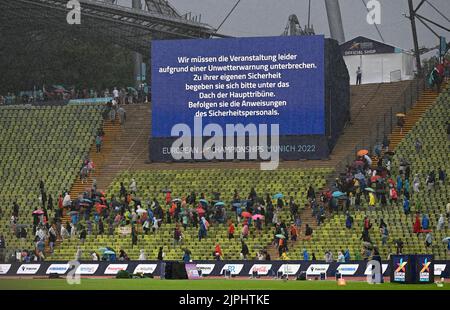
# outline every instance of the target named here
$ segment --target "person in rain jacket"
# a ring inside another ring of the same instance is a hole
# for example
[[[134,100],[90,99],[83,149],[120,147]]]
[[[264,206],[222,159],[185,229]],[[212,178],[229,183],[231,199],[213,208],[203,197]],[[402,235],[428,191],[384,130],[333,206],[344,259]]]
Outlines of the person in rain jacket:
[[[422,229],[424,230],[428,230],[430,225],[430,221],[428,216],[425,213],[422,218]]]
[[[307,250],[305,249],[303,249],[303,254],[302,252],[303,256],[303,260],[305,261],[308,261],[309,259],[309,254]]]
[[[347,212],[346,224],[345,224],[347,229],[351,229],[352,227],[353,221],[353,217],[349,214],[351,213]]]
[[[419,234],[421,231],[421,224],[420,220],[419,213],[416,213],[415,221],[413,227],[413,233]]]
[[[346,249],[346,251],[344,253],[345,262],[349,262],[351,258],[350,254],[349,249]]]
[[[409,201],[407,197],[404,197],[404,200],[403,207],[405,215],[408,215],[410,212],[410,205]]]

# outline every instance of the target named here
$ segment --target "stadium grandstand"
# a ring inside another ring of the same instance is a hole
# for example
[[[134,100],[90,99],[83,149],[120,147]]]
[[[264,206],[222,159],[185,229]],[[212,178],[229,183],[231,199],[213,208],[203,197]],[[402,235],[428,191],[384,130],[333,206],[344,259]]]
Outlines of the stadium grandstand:
[[[29,264],[66,264],[74,259],[86,265],[102,263],[104,268],[87,275],[105,275],[113,263],[133,274],[126,264],[139,261],[154,265],[149,272],[162,277],[166,271],[155,267],[163,262],[194,264],[205,274],[211,264],[243,264],[246,277],[252,274],[257,263],[263,275],[278,276],[271,264],[291,264],[300,266],[291,274],[297,277],[311,264],[357,264],[358,274],[362,279],[367,261],[379,260],[387,264],[398,255],[427,255],[443,266],[442,276],[448,277],[450,248],[450,184],[447,176],[450,171],[450,68],[447,49],[428,72],[418,73],[411,80],[355,85],[350,85],[347,67],[339,50],[339,33],[323,41],[324,75],[318,84],[324,85],[322,120],[325,128],[318,134],[305,131],[300,134],[281,134],[280,141],[317,141],[317,154],[308,156],[281,157],[276,170],[260,169],[263,159],[168,160],[169,153],[155,158],[155,152],[167,145],[168,137],[155,134],[155,126],[172,122],[172,118],[162,118],[161,104],[151,99],[164,94],[176,103],[175,90],[163,83],[165,90],[151,88],[143,82],[145,74],[154,83],[159,42],[179,42],[201,39],[208,42],[233,40],[193,15],[180,13],[169,2],[162,0],[131,1],[131,8],[113,1],[79,0],[83,22],[73,35],[92,44],[101,39],[132,56],[133,85],[74,86],[78,81],[38,87],[31,92],[0,87],[0,141],[0,265],[9,266],[0,276],[20,274],[19,267]],[[10,22],[0,24],[0,34],[11,35],[14,30],[71,33],[71,26],[64,21],[69,10],[64,0],[16,0],[0,2],[0,17]],[[281,40],[296,37],[317,38],[311,25],[300,27],[297,16],[291,15]],[[264,88],[264,96],[270,96],[270,78]],[[223,269],[208,272],[217,276],[227,274]],[[218,57],[213,61],[198,61],[223,66]],[[188,110],[169,111],[181,117]],[[313,276],[330,275],[326,270]],[[172,81],[184,74],[175,72]],[[284,106],[292,106],[289,96]],[[335,21],[330,13],[330,26]],[[314,83],[301,84],[314,88]],[[141,62],[148,64],[143,71]],[[67,274],[68,267],[59,274]]]

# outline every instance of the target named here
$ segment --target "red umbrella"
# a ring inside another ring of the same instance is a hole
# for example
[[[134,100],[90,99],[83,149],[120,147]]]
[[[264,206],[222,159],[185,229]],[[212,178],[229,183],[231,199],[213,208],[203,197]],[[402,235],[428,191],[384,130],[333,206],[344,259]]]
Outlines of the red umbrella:
[[[95,206],[97,213],[101,213],[102,209],[104,209],[107,207],[104,205],[100,205],[102,204],[97,203]]]
[[[358,156],[363,156],[368,154],[369,153],[368,150],[362,149],[364,150],[359,150],[357,153]]]
[[[241,213],[241,216],[247,218],[253,217],[252,216],[252,214],[248,212],[245,211]]]
[[[253,220],[262,219],[260,220],[264,219],[264,216],[260,214],[257,214],[253,216],[252,217]]]
[[[40,215],[44,214],[44,212],[43,211],[39,209],[39,210],[32,211],[34,212],[31,214]]]
[[[374,175],[376,176],[371,177],[371,182],[375,182],[380,178],[382,178],[378,175]]]

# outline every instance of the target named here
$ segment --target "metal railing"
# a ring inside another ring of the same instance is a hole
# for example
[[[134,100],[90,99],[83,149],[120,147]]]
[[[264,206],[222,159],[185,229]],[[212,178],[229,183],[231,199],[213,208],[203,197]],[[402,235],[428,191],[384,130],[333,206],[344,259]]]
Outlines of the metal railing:
[[[352,164],[355,160],[357,151],[362,149],[366,149],[373,155],[375,146],[377,142],[382,143],[385,136],[389,136],[397,124],[396,114],[401,113],[405,113],[413,107],[427,86],[424,79],[414,79],[398,97],[397,104],[391,105],[390,110],[381,115],[374,115],[373,121],[366,125],[371,129],[368,136],[365,137],[356,143],[352,151],[344,157],[336,167],[335,173],[338,175],[346,171],[346,167]],[[383,101],[386,100],[383,93]]]

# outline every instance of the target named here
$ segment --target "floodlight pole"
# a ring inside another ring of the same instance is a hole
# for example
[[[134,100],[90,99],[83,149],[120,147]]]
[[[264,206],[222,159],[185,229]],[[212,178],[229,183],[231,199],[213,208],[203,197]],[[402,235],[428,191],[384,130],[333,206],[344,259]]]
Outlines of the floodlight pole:
[[[409,18],[411,22],[412,31],[414,44],[414,51],[416,59],[417,73],[419,77],[422,77],[422,68],[421,64],[419,47],[417,34],[416,21],[415,23],[416,10],[414,9],[413,0],[408,0],[409,10]],[[422,1],[417,8],[418,9],[422,5],[424,1]]]

